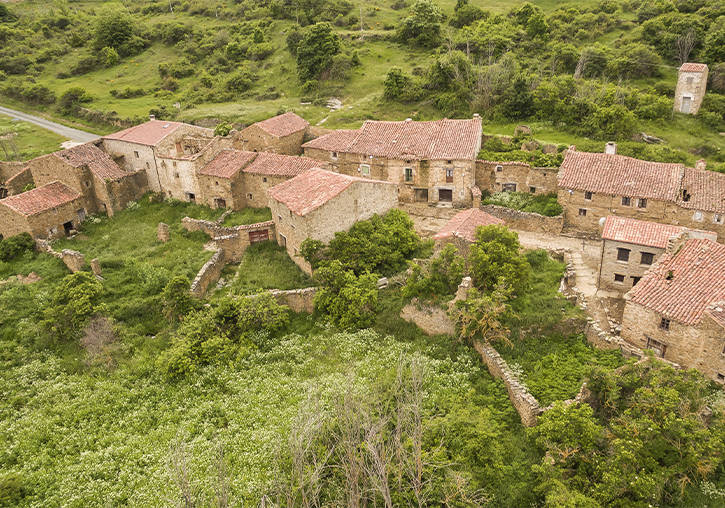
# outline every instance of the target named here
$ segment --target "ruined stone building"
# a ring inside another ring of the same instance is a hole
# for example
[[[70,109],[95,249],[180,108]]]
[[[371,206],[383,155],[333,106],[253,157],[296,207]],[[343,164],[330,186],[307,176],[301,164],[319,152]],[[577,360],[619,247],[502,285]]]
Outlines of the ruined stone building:
[[[478,160],[476,164],[476,185],[483,190],[488,190],[493,193],[498,192],[522,192],[534,194],[556,193],[557,189],[557,178],[558,168],[547,168],[535,167],[523,162],[501,162]]]
[[[476,191],[476,159],[481,147],[482,120],[477,117],[470,120],[448,120],[420,122],[410,120],[394,122],[386,121],[366,121],[360,129],[335,131],[303,144],[304,154],[327,163],[331,170],[347,175],[391,182],[399,186],[399,201],[462,206],[471,206]]]
[[[471,208],[458,213],[449,220],[433,237],[436,243],[436,247],[440,248],[449,242],[459,249],[460,252],[465,253],[470,245],[475,242],[477,228],[492,225],[503,225],[505,221],[476,208]]]
[[[601,220],[610,215],[683,226],[693,229],[701,229],[715,232],[721,241],[725,239],[725,174],[707,171],[704,166],[704,161],[700,161],[697,168],[688,168],[678,163],[664,163],[645,161],[612,153],[596,153],[578,152],[573,147],[568,150],[558,174],[558,200],[564,209],[565,228],[584,233],[596,234],[599,230]]]
[[[27,232],[34,237],[51,238],[65,235],[78,228],[79,224],[85,219],[87,213],[83,197],[80,193],[61,182],[55,181],[25,192],[7,197],[0,201],[0,238],[13,236]]]
[[[653,350],[657,356],[676,363],[686,368],[696,368],[709,378],[720,383],[725,383],[725,246],[707,239],[678,239],[670,242],[665,253],[625,297],[626,301],[622,326],[622,338],[640,348]]]
[[[214,208],[240,209],[245,207],[266,208],[269,202],[268,192],[270,188],[319,165],[318,161],[306,157],[282,155],[264,152],[255,152],[225,149],[199,171],[198,178],[199,182],[200,202]]]
[[[697,114],[702,103],[706,90],[708,74],[708,65],[700,63],[685,63],[679,68],[674,103],[674,111],[686,114]]]
[[[311,238],[327,243],[333,238],[335,233],[348,230],[355,222],[368,219],[375,214],[383,214],[397,205],[397,185],[387,182],[349,176],[316,168],[305,172],[272,188],[269,193],[269,204],[274,222],[278,243],[285,248],[293,261],[307,273],[311,273],[311,267],[298,253],[304,239]]]
[[[269,152],[290,155],[297,155],[301,153],[301,147],[309,126],[309,122],[292,112],[288,112],[253,124],[240,131],[235,137],[235,143],[234,147],[243,150],[259,152]]]
[[[198,191],[196,172],[216,155],[214,145],[220,142],[214,140],[213,131],[183,123],[157,120],[153,119],[142,124],[102,137],[102,145],[104,150],[128,171],[145,171],[148,178],[148,186],[152,191],[163,193],[169,197],[194,202]]]
[[[602,245],[598,283],[599,288],[620,293],[622,296],[638,283],[645,274],[659,259],[664,252],[670,240],[684,235],[688,238],[705,238],[715,242],[717,238],[716,233],[699,230],[691,230],[684,227],[637,220],[629,218],[609,216],[605,219],[602,231]]]

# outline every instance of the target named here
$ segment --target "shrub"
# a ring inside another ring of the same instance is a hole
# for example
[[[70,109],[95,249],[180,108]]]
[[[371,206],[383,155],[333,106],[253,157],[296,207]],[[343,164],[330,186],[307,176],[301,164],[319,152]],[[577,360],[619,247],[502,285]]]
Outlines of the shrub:
[[[419,264],[412,264],[411,272],[402,291],[404,298],[419,297],[428,300],[446,299],[454,294],[463,277],[465,266],[465,260],[458,253],[458,249],[451,244],[447,244],[430,263],[430,266],[426,272]]]
[[[441,41],[441,23],[444,18],[443,14],[439,7],[431,0],[417,0],[411,8],[409,16],[403,20],[397,31],[397,38],[401,43],[417,46],[431,48],[439,45]]]
[[[460,336],[470,341],[478,339],[488,343],[496,341],[508,341],[508,335],[509,331],[501,321],[501,317],[508,309],[504,295],[495,291],[489,295],[482,294],[476,288],[471,288],[466,299],[457,302],[454,308],[450,312]]]
[[[191,312],[196,307],[196,303],[190,292],[190,282],[188,278],[181,275],[177,275],[172,278],[163,289],[162,294],[162,300],[165,317],[172,321],[178,321]]]
[[[553,217],[561,214],[563,209],[557,200],[556,193],[534,195],[529,193],[519,192],[499,192],[492,195],[484,200],[484,204],[489,204],[501,206],[526,212],[537,213],[541,215]]]
[[[26,233],[21,233],[21,234],[0,240],[0,261],[8,262],[18,257],[26,252],[32,251],[36,245],[30,234]]]
[[[300,81],[304,82],[315,79],[324,78],[325,73],[329,70],[333,63],[333,57],[341,51],[341,42],[340,37],[333,29],[329,23],[317,23],[305,31],[297,46],[296,53],[297,68]]]
[[[315,278],[319,284],[320,288],[315,296],[315,308],[337,326],[343,329],[368,327],[374,322],[378,303],[377,276],[366,271],[358,277],[352,270],[346,269],[340,261],[334,260],[323,263],[315,273]]]
[[[89,102],[93,99],[92,98],[83,87],[74,87],[65,91],[58,100],[58,109],[64,114],[72,114],[77,111],[81,104]]]
[[[504,226],[496,225],[479,227],[476,232],[476,240],[470,247],[469,261],[470,271],[474,285],[481,290],[488,292],[498,291],[507,296],[520,294],[526,286],[529,278],[530,267],[525,257],[521,252],[517,234]]]
[[[221,136],[223,137],[228,136],[232,129],[232,125],[226,122],[219,122],[214,129],[214,135],[217,136]]]
[[[100,302],[100,297],[103,291],[103,285],[91,274],[81,271],[66,276],[55,290],[52,296],[50,304],[44,310],[45,318],[44,322],[49,332],[58,339],[65,340],[76,337],[86,325],[90,318],[104,309]]]

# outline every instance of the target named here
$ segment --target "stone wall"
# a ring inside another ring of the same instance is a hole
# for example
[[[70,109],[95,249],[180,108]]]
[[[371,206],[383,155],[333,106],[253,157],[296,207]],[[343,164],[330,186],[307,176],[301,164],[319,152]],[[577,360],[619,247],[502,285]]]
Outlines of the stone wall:
[[[55,251],[52,247],[49,241],[41,239],[36,239],[36,249],[40,252],[46,253],[61,260],[72,273],[80,271],[85,267],[85,258],[83,254],[77,251],[65,249],[60,252]]]
[[[283,137],[278,137],[271,135],[260,128],[255,123],[239,132],[235,141],[235,148],[242,150],[259,152],[264,151],[287,155],[299,155],[302,151],[301,146],[305,137],[307,128]]]
[[[314,287],[292,290],[271,290],[270,292],[279,304],[289,306],[295,313],[305,312],[310,314],[314,312],[314,301],[318,288]]]
[[[446,310],[439,306],[431,306],[423,304],[414,299],[412,302],[403,307],[400,317],[408,322],[412,322],[428,335],[455,335],[455,325],[448,316]]]
[[[539,403],[536,399],[528,390],[526,386],[519,382],[518,378],[505,361],[494,348],[489,345],[478,342],[474,342],[474,348],[480,355],[492,376],[502,380],[505,385],[510,399],[514,407],[519,414],[523,425],[529,427],[536,425],[538,417],[543,411]]]
[[[275,238],[275,222],[269,221],[253,224],[229,227],[222,226],[215,222],[185,217],[182,221],[182,226],[189,231],[202,231],[209,235],[218,249],[223,249],[226,253],[226,258],[228,263],[238,262],[242,257],[247,248],[251,245],[250,234],[261,231],[267,231],[269,240],[273,241]]]
[[[512,229],[516,229],[524,231],[538,232],[553,235],[557,235],[561,234],[564,224],[564,220],[563,216],[549,217],[534,213],[520,211],[495,205],[483,205],[480,209],[494,216],[504,220],[505,224]]]
[[[5,186],[9,195],[19,194],[22,193],[27,186],[34,183],[32,173],[28,167],[16,174],[5,182]]]
[[[218,280],[224,267],[226,266],[225,253],[223,249],[219,249],[205,264],[198,273],[191,285],[190,290],[193,296],[200,298],[205,295],[210,285]]]
[[[503,162],[476,160],[476,183],[482,189],[486,189],[493,193],[506,190],[537,194],[557,192],[558,168],[537,168],[523,162]]]

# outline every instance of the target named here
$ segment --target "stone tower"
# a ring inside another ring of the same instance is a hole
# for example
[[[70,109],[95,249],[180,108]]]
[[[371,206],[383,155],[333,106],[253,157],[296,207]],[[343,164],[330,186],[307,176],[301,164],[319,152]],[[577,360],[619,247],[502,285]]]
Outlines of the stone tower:
[[[676,87],[674,103],[674,111],[689,114],[697,114],[700,107],[706,91],[708,72],[708,68],[706,64],[696,63],[684,63],[679,69],[677,87]]]

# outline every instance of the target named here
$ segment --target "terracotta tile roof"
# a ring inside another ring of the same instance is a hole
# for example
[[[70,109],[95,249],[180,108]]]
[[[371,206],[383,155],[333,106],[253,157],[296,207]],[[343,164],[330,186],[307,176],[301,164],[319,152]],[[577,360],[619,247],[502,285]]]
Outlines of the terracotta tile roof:
[[[144,145],[155,146],[163,140],[167,136],[175,131],[184,124],[177,122],[157,120],[152,120],[106,136],[102,139],[117,140]]]
[[[437,240],[455,237],[460,237],[470,242],[474,242],[476,230],[479,226],[486,226],[490,225],[503,224],[503,220],[476,208],[472,208],[467,210],[460,212],[450,219],[446,224],[433,238]]]
[[[568,150],[558,174],[559,188],[594,192],[617,196],[625,196],[637,198],[646,198],[665,201],[676,201],[679,191],[679,182],[684,169],[684,164],[663,163],[646,161],[620,155],[599,153],[591,153]]]
[[[665,254],[660,259],[628,294],[628,299],[666,317],[688,325],[699,324],[703,314],[713,302],[725,300],[725,245],[704,239],[692,239],[685,242],[682,248],[674,254]]]
[[[705,64],[699,63],[683,63],[679,69],[680,72],[702,72],[706,71],[709,67]]]
[[[683,201],[681,192],[678,201],[679,205],[686,208],[718,213],[725,213],[725,174],[719,173],[712,171],[689,168],[685,168],[684,175],[682,182],[682,189],[688,193],[690,197],[688,201]]]
[[[80,145],[58,152],[51,154],[76,168],[87,165],[91,172],[97,177],[104,180],[118,180],[124,178],[129,174],[118,166],[109,155],[92,143]]]
[[[463,160],[474,160],[480,148],[482,127],[480,118],[466,120],[444,120],[423,122],[411,121],[394,122],[386,121],[366,121],[358,131],[345,131],[341,134],[333,133],[323,136],[304,145],[304,147],[398,159]]]
[[[390,182],[379,181],[345,175],[318,168],[314,168],[273,187],[269,191],[270,197],[283,204],[295,214],[303,216],[319,208],[351,186],[355,182],[363,182],[373,185],[397,185]]]
[[[712,317],[714,321],[724,328],[725,328],[725,301],[720,301],[710,305],[706,313]]]
[[[20,214],[27,216],[35,215],[52,209],[80,198],[80,194],[60,182],[56,181],[20,194],[10,196],[0,201],[0,203]]]
[[[265,152],[260,152],[251,164],[244,168],[243,172],[263,175],[280,176],[295,176],[320,165],[319,161],[306,157],[282,155]]]
[[[213,159],[199,171],[199,174],[221,178],[231,178],[246,166],[252,162],[258,154],[254,152],[227,149],[222,151]]]
[[[267,133],[276,137],[283,137],[300,131],[305,129],[309,126],[308,122],[299,116],[292,112],[288,112],[254,124],[255,125]]]
[[[609,216],[605,220],[602,235],[603,239],[665,249],[670,238],[677,236],[686,231],[696,233],[698,238],[706,238],[717,241],[717,234],[713,232],[689,229],[685,227],[638,220],[629,218]]]

